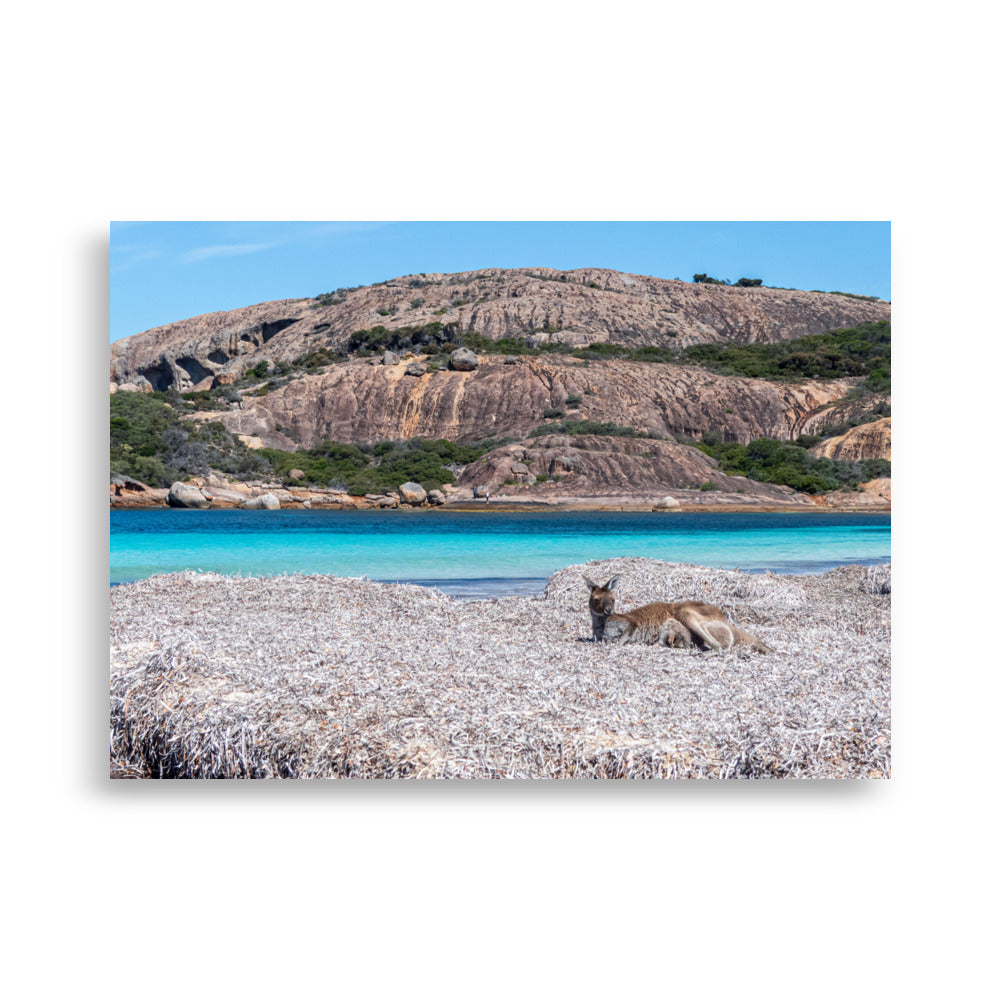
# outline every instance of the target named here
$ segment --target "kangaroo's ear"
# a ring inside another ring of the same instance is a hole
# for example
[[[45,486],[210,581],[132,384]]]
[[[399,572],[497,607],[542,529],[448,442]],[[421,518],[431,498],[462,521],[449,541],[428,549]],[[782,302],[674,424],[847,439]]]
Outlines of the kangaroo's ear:
[[[583,578],[586,584],[591,590],[598,589],[596,584],[588,577],[584,574]]]
[[[608,580],[608,581],[605,585],[604,589],[608,590],[612,590],[616,589],[618,583],[621,575],[617,575]]]

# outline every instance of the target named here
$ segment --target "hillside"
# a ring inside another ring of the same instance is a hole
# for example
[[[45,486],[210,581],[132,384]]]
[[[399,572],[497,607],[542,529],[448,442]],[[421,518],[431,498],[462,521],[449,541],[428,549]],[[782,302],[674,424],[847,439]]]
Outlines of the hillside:
[[[798,384],[722,376],[689,366],[611,360],[587,365],[571,357],[521,357],[508,364],[502,357],[481,356],[475,371],[428,370],[421,376],[406,375],[407,364],[383,365],[356,359],[331,366],[320,374],[293,379],[259,397],[248,393],[232,410],[207,413],[204,419],[218,420],[235,433],[259,439],[261,444],[281,448],[312,447],[325,439],[355,443],[419,437],[469,442],[498,437],[522,438],[547,420],[546,414],[555,410],[570,418],[613,422],[659,435],[698,437],[707,430],[723,427],[730,438],[744,442],[763,436],[785,439],[796,436],[804,422],[818,423],[824,408],[845,396],[853,384],[849,380],[811,381]]]
[[[559,342],[575,346],[612,341],[633,346],[650,345],[677,349],[696,344],[741,344],[774,342],[890,318],[890,304],[838,294],[768,288],[706,285],[591,268],[564,272],[545,268],[490,269],[452,274],[409,275],[367,287],[335,290],[312,299],[282,300],[187,319],[125,338],[111,345],[110,380],[115,386],[146,379],[155,391],[203,389],[238,378],[265,359],[272,364],[324,349],[339,351],[353,332],[381,326],[389,330],[438,322],[454,331],[454,339],[471,331],[493,340],[508,337],[533,337],[540,343]]]
[[[862,481],[889,477],[891,359],[890,304],[842,295],[666,281],[605,271],[489,271],[447,276],[422,276],[305,300],[274,302],[171,324],[111,345],[111,472],[161,487],[191,476],[374,495],[391,491],[407,479],[472,495],[472,486],[534,499],[651,497],[692,492],[713,503],[810,503],[803,495],[857,489]]]

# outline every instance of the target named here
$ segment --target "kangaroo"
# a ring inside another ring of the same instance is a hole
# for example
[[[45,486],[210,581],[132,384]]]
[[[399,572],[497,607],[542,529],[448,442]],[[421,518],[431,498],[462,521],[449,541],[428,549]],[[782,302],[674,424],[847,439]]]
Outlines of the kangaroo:
[[[595,583],[586,576],[582,577],[590,590],[589,606],[592,622],[593,638],[595,642],[604,640],[605,626],[609,616],[613,613],[615,600],[613,592],[617,586],[620,576],[616,575],[611,578],[602,586]]]
[[[693,600],[670,603],[656,602],[622,614],[614,613],[614,593],[619,577],[615,576],[601,588],[584,576],[584,581],[591,587],[590,608],[595,641],[635,642],[658,643],[662,645],[689,648],[692,641],[713,650],[727,649],[738,644],[747,645],[758,652],[772,652],[772,648],[729,621],[723,610],[709,603]]]

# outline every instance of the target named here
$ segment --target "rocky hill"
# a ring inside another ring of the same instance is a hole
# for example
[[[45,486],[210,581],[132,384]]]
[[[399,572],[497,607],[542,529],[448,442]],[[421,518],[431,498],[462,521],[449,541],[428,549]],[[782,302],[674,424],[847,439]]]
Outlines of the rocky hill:
[[[471,446],[479,458],[456,460],[435,481],[454,476],[452,500],[471,499],[473,487],[526,499],[678,497],[685,503],[810,504],[809,498],[780,483],[796,483],[795,477],[765,483],[722,472],[721,461],[690,444],[736,446],[760,439],[800,442],[791,458],[804,457],[807,443],[815,457],[856,464],[857,472],[837,473],[857,486],[865,459],[868,478],[887,475],[891,425],[887,395],[862,387],[875,364],[888,365],[888,327],[850,330],[847,347],[795,345],[763,353],[790,355],[795,364],[833,350],[854,358],[854,367],[767,369],[768,378],[746,367],[747,377],[717,373],[707,363],[675,353],[686,345],[767,345],[890,319],[890,304],[838,294],[695,284],[594,269],[566,272],[538,269],[410,276],[367,288],[338,290],[315,299],[272,302],[177,322],[115,343],[111,350],[111,391],[166,394],[148,400],[183,422],[159,440],[131,440],[132,455],[163,455],[166,465],[204,476],[227,465],[191,459],[227,430],[256,452],[255,468],[274,471],[274,453],[359,444],[376,464],[384,442],[445,441]],[[521,338],[534,345],[626,344],[628,357],[613,356],[618,348],[523,352],[524,345],[490,345],[484,339]],[[334,477],[314,473],[302,484],[284,459],[274,487],[332,488]],[[434,342],[394,334],[392,351],[376,328],[425,330],[437,323]],[[126,397],[111,405],[122,441],[135,432]],[[888,480],[867,496],[867,503],[888,503]],[[480,352],[458,365],[456,345],[464,341]],[[140,466],[120,458],[118,472],[141,477]],[[301,494],[293,502],[330,503],[329,497]],[[761,476],[760,471],[729,463],[726,468]],[[797,489],[833,490],[800,480]],[[122,487],[118,502],[139,502]],[[853,377],[822,374],[848,371]]]
[[[522,336],[577,345],[608,341],[679,348],[697,343],[745,343],[778,341],[889,318],[889,303],[820,292],[698,284],[600,269],[565,271],[534,269],[489,269],[452,274],[409,275],[367,287],[336,290],[313,299],[283,300],[187,319],[125,338],[111,345],[110,381],[115,386],[147,380],[153,389],[203,389],[235,379],[261,361],[286,361],[323,348],[339,349],[353,332],[381,325],[389,329],[438,322],[460,335],[472,331],[491,339]]]

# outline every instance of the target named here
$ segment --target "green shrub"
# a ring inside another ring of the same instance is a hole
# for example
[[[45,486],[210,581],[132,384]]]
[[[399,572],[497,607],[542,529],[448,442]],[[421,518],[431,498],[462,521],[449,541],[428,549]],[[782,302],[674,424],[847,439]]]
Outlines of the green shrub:
[[[835,461],[812,456],[800,442],[791,443],[765,438],[756,439],[745,445],[721,442],[712,432],[708,432],[694,446],[719,462],[721,471],[728,475],[739,475],[761,482],[788,486],[798,491],[812,494],[837,490],[845,485],[855,489],[859,482],[891,476],[891,463],[885,460],[866,460],[862,462]]]
[[[167,487],[174,481],[215,469],[227,474],[267,473],[269,464],[216,422],[205,424],[183,420],[177,410],[167,404],[163,394],[118,393],[110,397],[110,473],[130,476],[155,487]]]
[[[529,438],[551,434],[588,435],[662,439],[661,435],[627,426],[618,425],[612,422],[598,422],[590,420],[576,420],[568,419],[560,422],[542,425],[537,427],[528,434]]]
[[[698,344],[684,349],[678,360],[699,365],[721,373],[778,380],[783,379],[865,377],[863,385],[873,392],[886,393],[890,392],[891,328],[888,321],[881,321],[775,343],[730,345]]]

